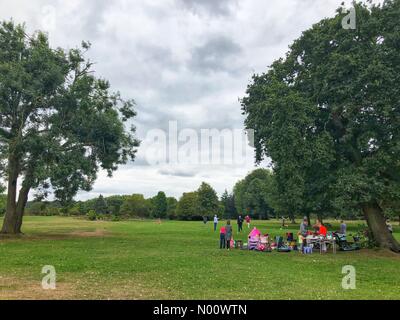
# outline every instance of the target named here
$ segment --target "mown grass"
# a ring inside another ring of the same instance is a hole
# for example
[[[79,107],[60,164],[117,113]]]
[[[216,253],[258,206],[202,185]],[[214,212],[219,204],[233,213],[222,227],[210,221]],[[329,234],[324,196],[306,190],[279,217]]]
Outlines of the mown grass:
[[[213,232],[211,223],[167,221],[158,224],[152,221],[91,222],[82,219],[62,217],[26,217],[24,224],[25,235],[18,239],[0,239],[0,299],[7,299],[176,299],[400,299],[400,256],[387,251],[365,249],[357,252],[302,255],[298,253],[264,253],[235,250],[228,251],[218,249],[218,233]],[[41,270],[43,265],[53,265],[57,272],[57,290],[41,290]],[[341,284],[343,275],[341,271],[344,265],[353,265],[356,269],[357,288],[353,290],[343,290]],[[263,231],[275,235],[282,234],[288,230],[296,232],[299,227],[295,225],[281,231],[278,221],[255,221],[255,225]],[[247,231],[244,227],[245,233],[238,235],[235,231],[235,238],[245,240]],[[400,240],[400,229],[395,225],[395,236]],[[350,232],[355,229],[358,222],[349,224]]]

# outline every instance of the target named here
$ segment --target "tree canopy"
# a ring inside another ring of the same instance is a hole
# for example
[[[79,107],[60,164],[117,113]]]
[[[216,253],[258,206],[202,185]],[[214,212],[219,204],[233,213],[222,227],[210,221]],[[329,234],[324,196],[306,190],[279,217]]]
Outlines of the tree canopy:
[[[166,194],[162,191],[160,191],[152,200],[153,207],[152,211],[152,215],[156,218],[165,218],[167,215],[168,204]]]
[[[94,77],[93,63],[86,59],[84,55],[91,45],[83,41],[81,48],[66,50],[59,48],[51,48],[46,34],[38,32],[28,36],[23,25],[15,25],[12,21],[0,23],[0,174],[8,183],[7,207],[2,232],[12,234],[21,232],[22,218],[30,189],[35,189],[39,198],[45,197],[51,189],[56,198],[65,203],[69,202],[79,189],[90,190],[100,169],[106,170],[110,176],[121,164],[134,159],[139,142],[135,137],[135,127],[126,128],[127,122],[135,117],[134,100],[122,100],[119,93],[111,93],[109,81]],[[19,178],[22,188],[17,192]]]
[[[400,60],[399,41],[400,1],[394,0],[378,5],[355,3],[357,22],[356,31],[342,28],[343,15],[339,9],[335,17],[323,20],[304,32],[291,46],[285,58],[275,61],[266,73],[254,76],[242,101],[243,110],[246,116],[245,126],[255,130],[256,157],[258,162],[267,157],[271,157],[278,184],[283,192],[287,189],[287,195],[292,194],[294,207],[301,209],[326,211],[342,207],[362,208],[374,238],[380,246],[400,252],[400,247],[386,227],[382,207],[383,203],[399,199],[400,167],[400,108],[398,98],[400,90]]]
[[[208,183],[202,182],[202,183],[197,191],[199,213],[203,216],[207,216],[217,214],[220,212],[219,200],[216,192]]]
[[[194,218],[200,217],[199,209],[198,194],[197,192],[190,192],[186,193],[183,193],[183,194],[179,200],[177,208],[177,214],[180,219],[187,220],[196,219]]]
[[[259,168],[248,174],[244,179],[237,182],[234,187],[234,197],[237,211],[243,214],[248,214],[254,217],[265,218],[267,219],[275,213],[272,206],[274,193],[273,188],[273,182],[274,178],[273,174],[270,170]]]
[[[237,211],[235,205],[235,197],[233,193],[229,193],[227,192],[229,191],[225,190],[221,197],[221,201],[223,208],[223,217],[228,219],[232,219],[233,218],[237,215]]]

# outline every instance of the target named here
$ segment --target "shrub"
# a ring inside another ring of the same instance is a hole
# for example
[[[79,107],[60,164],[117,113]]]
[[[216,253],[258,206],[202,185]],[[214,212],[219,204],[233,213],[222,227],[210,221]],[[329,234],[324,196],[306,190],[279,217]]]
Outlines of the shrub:
[[[97,218],[96,212],[94,210],[90,210],[87,214],[88,219],[91,221],[95,221]]]
[[[111,221],[120,221],[120,217],[116,215],[112,215],[111,217]]]

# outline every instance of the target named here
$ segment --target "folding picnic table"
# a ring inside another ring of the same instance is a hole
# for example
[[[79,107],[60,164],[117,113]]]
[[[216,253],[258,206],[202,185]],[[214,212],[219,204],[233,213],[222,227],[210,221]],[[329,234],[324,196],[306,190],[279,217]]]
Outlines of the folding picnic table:
[[[331,244],[333,253],[336,254],[336,242],[335,238],[328,239],[328,238],[317,237],[313,237],[307,236],[306,239],[307,245],[317,243],[319,244],[320,252],[320,254],[322,254],[322,250],[323,244]]]

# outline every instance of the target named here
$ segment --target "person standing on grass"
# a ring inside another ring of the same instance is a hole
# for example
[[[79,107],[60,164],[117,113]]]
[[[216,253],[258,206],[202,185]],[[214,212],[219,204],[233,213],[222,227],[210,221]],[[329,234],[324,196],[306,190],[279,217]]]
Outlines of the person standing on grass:
[[[220,249],[226,248],[226,230],[225,226],[222,226],[220,229]]]
[[[233,232],[230,219],[229,221],[228,219],[227,224],[225,227],[225,237],[227,249],[230,250],[230,244],[232,237]]]
[[[203,221],[204,225],[206,225],[208,220],[208,217],[207,216],[203,216]]]
[[[238,228],[238,232],[241,232],[242,230],[243,219],[241,215],[239,215],[237,219]]]
[[[216,231],[218,223],[218,219],[217,215],[214,215],[214,233]]]
[[[303,236],[304,237],[306,237],[308,233],[308,221],[307,217],[304,217],[304,218],[301,224],[300,223],[300,227],[299,234]]]
[[[249,230],[250,226],[251,219],[249,215],[246,215],[245,220],[247,224]]]
[[[342,220],[341,219],[340,232],[341,234],[346,235],[347,230],[347,226],[345,222]]]
[[[307,217],[304,217],[302,222],[300,225],[299,236],[300,252],[303,252],[303,249],[306,245],[306,239],[308,232],[308,221]]]

